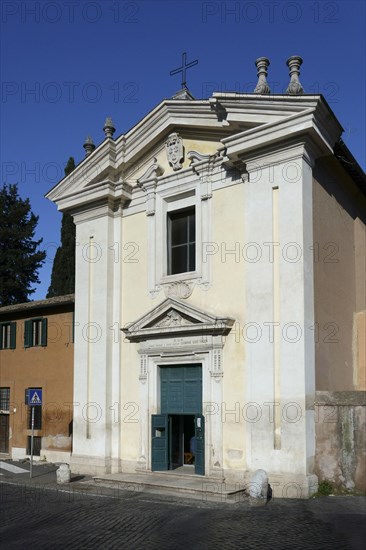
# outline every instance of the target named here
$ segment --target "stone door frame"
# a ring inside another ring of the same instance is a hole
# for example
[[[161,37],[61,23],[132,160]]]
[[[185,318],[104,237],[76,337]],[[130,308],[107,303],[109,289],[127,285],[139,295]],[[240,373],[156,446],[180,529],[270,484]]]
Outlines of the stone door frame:
[[[200,363],[202,367],[202,413],[205,418],[205,476],[223,478],[223,441],[221,417],[218,413],[211,414],[218,409],[212,405],[222,403],[223,388],[222,353],[222,342],[220,347],[214,346],[212,341],[210,349],[192,351],[192,345],[189,346],[190,350],[185,351],[183,346],[181,351],[173,353],[166,353],[153,350],[140,350],[140,426],[138,470],[151,472],[151,414],[160,414],[160,366],[170,365],[183,366]],[[214,455],[215,465],[211,459]],[[211,340],[215,337],[207,337]],[[168,343],[171,338],[167,338]]]

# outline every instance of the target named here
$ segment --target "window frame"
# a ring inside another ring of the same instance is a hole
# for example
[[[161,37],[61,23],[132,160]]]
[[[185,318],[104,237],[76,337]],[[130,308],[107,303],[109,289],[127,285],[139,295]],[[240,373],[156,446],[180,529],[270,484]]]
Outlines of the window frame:
[[[167,193],[163,193],[160,195],[157,224],[157,232],[159,236],[157,244],[157,253],[156,257],[157,263],[157,279],[158,284],[168,284],[177,281],[200,278],[200,268],[198,251],[201,247],[201,241],[200,222],[201,218],[200,205],[200,200],[197,194],[195,186],[182,193],[177,194]],[[196,232],[195,249],[195,270],[191,271],[174,274],[169,274],[168,265],[168,214],[195,207],[195,228]]]
[[[7,350],[16,349],[16,322],[9,321],[5,322],[0,322],[0,350]],[[10,331],[8,335],[4,335],[6,331]]]
[[[196,270],[197,257],[196,234],[196,208],[195,205],[177,210],[168,210],[167,215],[167,239],[166,243],[167,247],[167,276],[180,275],[195,272]],[[189,268],[190,260],[190,246],[194,244],[194,269],[187,269],[183,271],[173,272],[173,249],[179,247],[184,247],[187,253],[187,268]],[[186,229],[187,233],[185,242],[175,245],[172,244],[172,233],[174,220],[174,216],[186,213],[187,217]],[[191,240],[190,229],[190,222],[189,217],[194,215],[194,240]]]
[[[40,436],[34,436],[33,447],[33,456],[39,456],[41,455],[42,441],[42,437]],[[29,434],[27,437],[27,443],[26,454],[28,457],[31,453],[31,437]]]
[[[161,177],[151,191],[150,206],[146,208],[148,239],[147,266],[149,295],[154,299],[163,289],[166,295],[173,291],[174,283],[183,282],[187,291],[197,285],[206,290],[210,287],[212,280],[212,254],[204,254],[204,243],[210,243],[212,239],[212,196],[207,191],[206,186],[202,184],[201,179],[191,168],[179,173]],[[167,213],[195,205],[196,231],[196,262],[195,271],[168,275],[167,240]]]
[[[32,411],[32,407],[36,408],[35,409],[34,424],[34,430],[42,430],[42,405],[28,405],[27,424],[27,429],[30,430],[32,429],[31,423]]]
[[[30,319],[24,321],[24,348],[39,347],[47,347],[47,331],[48,319],[46,318],[39,317]]]
[[[2,413],[9,413],[10,411],[10,387],[6,386],[2,386],[1,388],[0,386],[0,409]]]

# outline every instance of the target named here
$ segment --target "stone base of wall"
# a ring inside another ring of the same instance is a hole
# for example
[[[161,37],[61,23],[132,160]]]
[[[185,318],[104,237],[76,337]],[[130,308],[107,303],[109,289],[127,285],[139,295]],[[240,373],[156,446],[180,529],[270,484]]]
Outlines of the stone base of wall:
[[[316,475],[310,474],[298,474],[284,473],[282,474],[267,472],[269,480],[273,493],[273,498],[309,498],[318,490],[318,479]],[[72,473],[95,475],[102,475],[110,473],[149,473],[149,470],[139,468],[139,463],[133,460],[103,459],[91,457],[72,455],[70,461],[70,465]],[[246,488],[249,493],[250,481],[254,472],[242,470],[220,470],[220,472],[216,472],[207,476],[202,476],[203,484],[205,479],[209,480],[210,484],[214,483],[217,484],[217,492],[220,493],[220,486],[222,487],[222,491],[225,492],[225,487],[229,486],[240,491]]]
[[[57,463],[63,463],[70,464],[71,457],[71,453],[69,451],[53,450],[41,449],[41,457],[46,457],[44,458],[48,461],[46,462]]]
[[[272,473],[267,470],[268,480],[271,487],[273,498],[296,498],[305,499],[310,497],[315,494],[318,488],[318,480],[317,476],[312,474]],[[255,471],[246,471],[224,470],[225,479],[224,483],[231,485],[236,485],[240,488],[245,487],[249,493],[251,479]]]
[[[14,460],[19,460],[27,458],[26,452],[26,448],[24,448],[12,447],[11,452],[11,458]],[[39,459],[41,457],[34,457]]]
[[[101,475],[111,473],[111,460],[109,457],[103,458],[88,456],[79,455],[71,454],[69,465],[70,463],[71,472],[84,475]]]
[[[49,450],[71,451],[72,440],[71,436],[67,436],[63,434],[58,434],[54,435],[49,435],[42,437],[42,449]]]
[[[333,392],[317,391],[316,396],[315,410],[316,426],[316,444],[315,473],[319,476],[319,481],[328,480],[339,489],[366,491],[366,391],[340,392]]]
[[[14,460],[22,460],[27,458],[31,458],[29,457],[31,456],[26,454],[26,448],[24,447],[25,448],[12,447],[11,454],[11,458]],[[33,461],[38,461],[43,460],[43,455],[41,450],[41,454],[40,456],[34,455],[33,457]]]
[[[273,498],[309,498],[318,490],[318,479],[316,475],[310,474],[300,474],[284,473],[282,474],[267,472],[272,491]],[[226,470],[219,469],[210,472],[207,476],[202,476],[202,483],[207,479],[210,486],[215,485],[215,491],[218,493],[226,491],[228,486],[232,490],[242,491],[245,487],[249,494],[250,482],[253,472],[245,470],[224,469]],[[134,461],[121,460],[121,466],[119,471],[125,473],[149,473],[151,470],[139,468],[138,463]]]

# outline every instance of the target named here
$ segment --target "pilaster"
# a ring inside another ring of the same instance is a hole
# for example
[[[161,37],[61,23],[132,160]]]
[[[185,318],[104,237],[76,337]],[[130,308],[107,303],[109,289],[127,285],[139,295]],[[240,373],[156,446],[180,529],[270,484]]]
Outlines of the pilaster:
[[[255,342],[253,333],[246,331],[247,402],[259,403],[261,415],[257,422],[248,425],[247,437],[248,463],[249,471],[261,468],[273,473],[306,477],[311,475],[315,448],[314,416],[311,404],[314,400],[315,382],[315,360],[313,327],[314,321],[313,265],[312,250],[312,150],[304,143],[294,143],[275,152],[243,158],[248,172],[248,180],[245,191],[246,291],[246,318],[255,330]]]
[[[98,473],[118,471],[120,459],[120,374],[120,316],[122,269],[121,257],[122,227],[121,219],[123,200],[110,200],[73,215],[76,226],[76,274],[75,299],[74,387],[73,450],[71,463],[76,471],[92,471]],[[87,465],[86,457],[88,457],[90,469]]]

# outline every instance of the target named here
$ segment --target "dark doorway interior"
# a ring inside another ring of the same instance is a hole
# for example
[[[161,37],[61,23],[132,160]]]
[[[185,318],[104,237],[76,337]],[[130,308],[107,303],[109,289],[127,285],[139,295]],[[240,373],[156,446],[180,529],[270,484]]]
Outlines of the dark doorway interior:
[[[187,414],[185,415],[170,415],[171,436],[170,438],[171,448],[170,455],[171,459],[170,460],[171,469],[175,469],[185,465],[195,465],[195,457],[193,452],[192,454],[192,445],[191,440],[195,434],[195,428],[194,424],[195,416]]]

